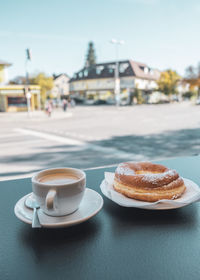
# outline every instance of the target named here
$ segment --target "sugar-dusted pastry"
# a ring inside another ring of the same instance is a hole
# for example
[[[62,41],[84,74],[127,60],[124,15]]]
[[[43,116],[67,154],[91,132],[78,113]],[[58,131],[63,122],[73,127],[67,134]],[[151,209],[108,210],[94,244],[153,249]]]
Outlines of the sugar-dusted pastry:
[[[180,197],[184,192],[186,188],[183,180],[175,170],[169,169],[163,165],[155,164],[148,162],[140,162],[136,163],[130,162],[126,162],[118,165],[118,166],[115,172],[114,183],[114,189],[119,192],[130,198],[144,201],[153,202],[163,199],[176,199]]]

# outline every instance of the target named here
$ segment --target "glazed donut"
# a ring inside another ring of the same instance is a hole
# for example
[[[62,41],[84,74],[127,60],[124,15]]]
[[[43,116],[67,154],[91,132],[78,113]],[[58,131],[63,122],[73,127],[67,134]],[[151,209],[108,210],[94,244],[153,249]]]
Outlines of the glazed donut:
[[[155,164],[148,162],[140,162],[136,163],[130,162],[126,162],[118,165],[118,166],[115,172],[114,183],[113,187],[116,191],[121,193],[130,198],[144,201],[153,202],[163,199],[176,199],[180,197],[184,192],[186,188],[183,180],[175,170],[169,169],[163,165]]]

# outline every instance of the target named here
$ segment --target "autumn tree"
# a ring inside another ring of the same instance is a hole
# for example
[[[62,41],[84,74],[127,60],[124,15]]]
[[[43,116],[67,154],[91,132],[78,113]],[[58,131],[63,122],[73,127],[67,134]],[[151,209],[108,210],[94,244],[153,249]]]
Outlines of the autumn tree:
[[[142,95],[142,93],[140,89],[138,89],[137,85],[134,92],[134,95],[137,100],[137,104],[143,104],[145,101]]]
[[[176,73],[178,72],[169,69],[161,73],[159,80],[157,82],[158,87],[160,91],[164,93],[165,95],[169,96],[173,94],[176,94],[177,86],[179,79],[180,81],[180,76]]]
[[[197,88],[198,92],[198,96],[200,96],[200,63],[198,63],[197,67],[191,66],[190,66],[186,69],[186,73],[185,78],[184,80],[190,84],[191,91],[192,90],[194,90],[194,88]]]
[[[88,67],[92,66],[92,65],[96,64],[96,57],[95,53],[94,44],[93,42],[89,42],[88,47],[87,53],[86,55],[86,59],[85,66]]]
[[[38,73],[37,75],[31,78],[30,79],[30,84],[35,84],[40,86],[41,100],[42,106],[44,106],[46,99],[47,92],[51,90],[53,87],[53,78],[45,75],[45,73]]]

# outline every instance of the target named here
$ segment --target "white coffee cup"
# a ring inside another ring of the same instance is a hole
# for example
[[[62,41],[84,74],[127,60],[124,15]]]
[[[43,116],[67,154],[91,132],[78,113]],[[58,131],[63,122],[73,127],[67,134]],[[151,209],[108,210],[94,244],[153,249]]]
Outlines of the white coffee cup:
[[[82,170],[73,168],[54,168],[41,171],[35,174],[32,178],[32,189],[35,196],[37,202],[45,214],[52,216],[62,216],[70,214],[77,210],[83,197],[85,189],[86,183],[86,174]]]

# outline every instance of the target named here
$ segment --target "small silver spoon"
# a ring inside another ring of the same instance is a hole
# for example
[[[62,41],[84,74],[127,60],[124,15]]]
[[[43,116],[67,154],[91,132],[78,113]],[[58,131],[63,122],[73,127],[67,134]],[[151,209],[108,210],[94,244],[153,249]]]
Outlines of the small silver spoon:
[[[36,201],[33,197],[31,194],[30,197],[29,195],[25,201],[25,206],[29,208],[34,210],[33,214],[32,223],[32,228],[41,228],[41,225],[39,220],[37,211],[40,207]]]

